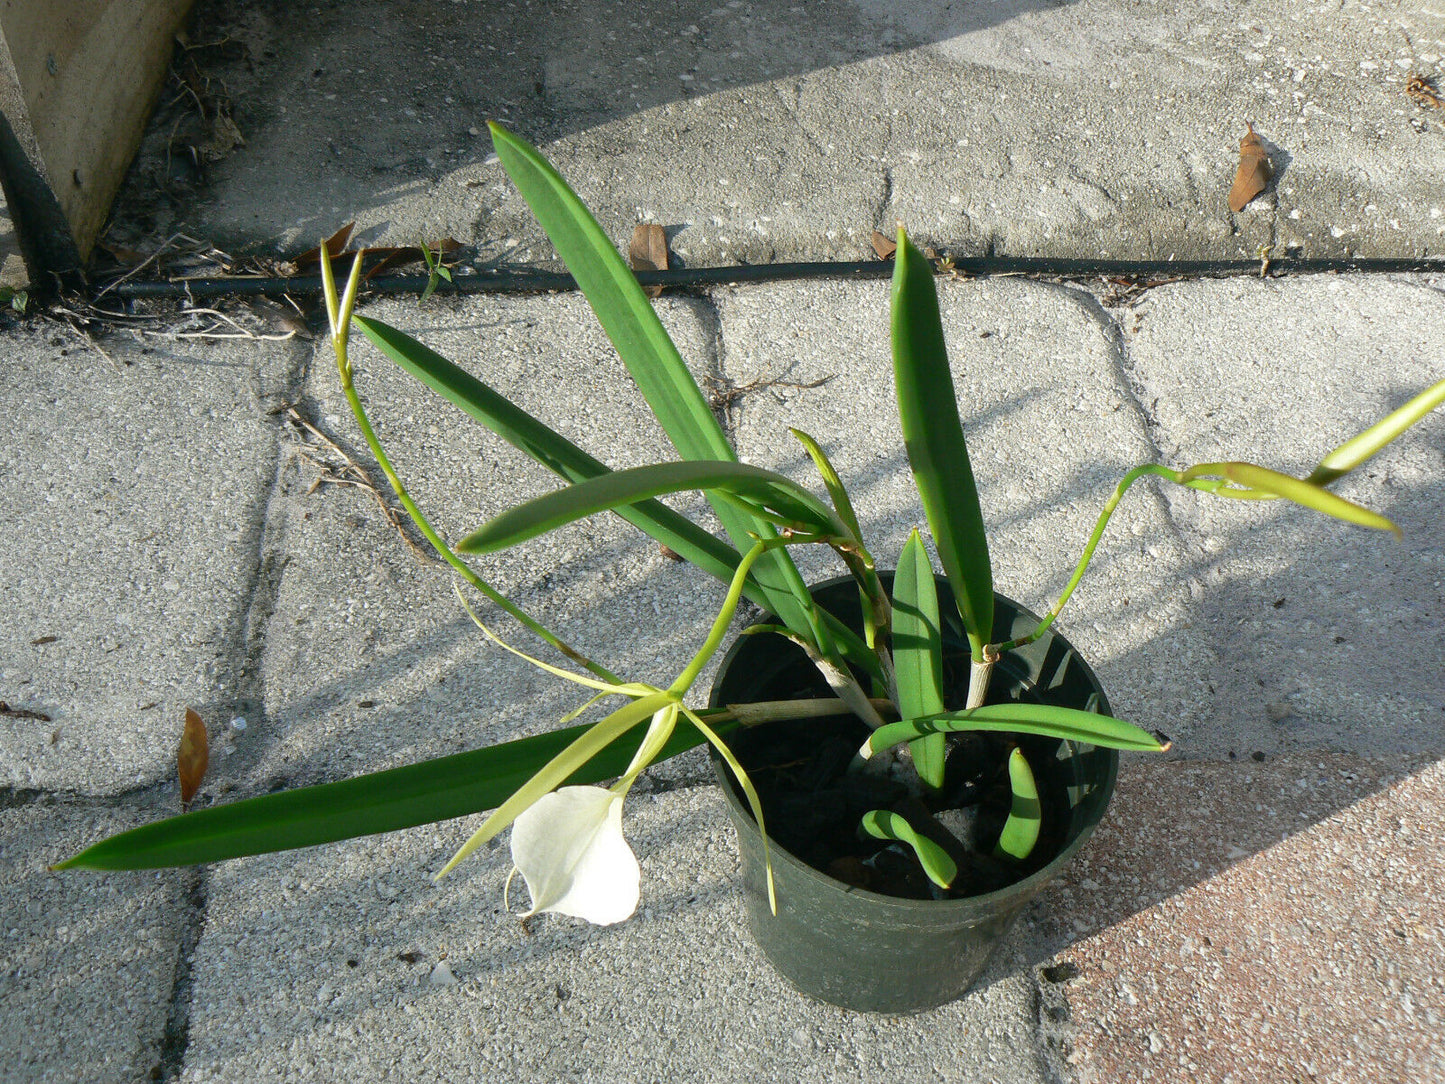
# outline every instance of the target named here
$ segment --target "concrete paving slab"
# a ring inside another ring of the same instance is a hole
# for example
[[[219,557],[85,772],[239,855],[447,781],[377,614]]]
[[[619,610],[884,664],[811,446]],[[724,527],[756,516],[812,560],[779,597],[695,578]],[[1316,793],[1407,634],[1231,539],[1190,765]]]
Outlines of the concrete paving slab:
[[[1436,899],[1445,874],[1437,841],[1444,826],[1445,766],[1426,757],[1360,757],[1301,753],[1257,763],[1169,763],[1129,757],[1107,820],[1059,889],[1046,923],[1073,945],[1042,971],[1062,1061],[1078,1082],[1191,1080],[1211,1084],[1288,1080],[1414,1082],[1445,1077],[1445,986],[1438,963],[1445,928]]]
[[[1365,753],[1442,750],[1445,732],[1445,588],[1445,534],[1445,418],[1433,415],[1334,489],[1397,520],[1404,538],[1343,525],[1282,503],[1223,502],[1170,486],[1164,491],[1205,589],[1197,604],[1198,622],[1216,629],[1220,665],[1211,675],[1220,715],[1240,715],[1252,749],[1328,748]],[[1438,344],[1445,338],[1445,294],[1424,280],[1317,277],[1272,282],[1249,279],[1184,283],[1149,291],[1124,319],[1131,376],[1157,427],[1154,438],[1172,465],[1246,458],[1296,474],[1306,474],[1324,454],[1445,375]]]
[[[1123,376],[1119,330],[1091,293],[1071,287],[1010,280],[941,283],[942,307],[959,402],[986,521],[997,589],[1042,615],[1064,589],[1098,515],[1119,479],[1132,467],[1155,459],[1144,416]],[[812,463],[786,430],[798,427],[820,440],[850,491],[876,561],[890,568],[914,526],[927,530],[899,434],[887,326],[888,284],[799,283],[723,291],[717,295],[728,379],[741,388],[761,378],[787,382],[750,391],[736,406],[739,449],[744,458],[818,486]],[[1220,744],[1216,730],[1197,731],[1207,718],[1203,677],[1213,665],[1206,631],[1193,629],[1185,552],[1158,499],[1142,492],[1117,514],[1087,574],[1057,624],[1098,671],[1117,714],[1173,735],[1188,755],[1207,755]],[[815,579],[840,573],[829,554],[798,554]]]
[[[309,492],[319,470],[298,458],[272,507],[267,552],[276,596],[264,639],[265,723],[238,736],[228,772],[234,787],[336,777],[460,751],[546,729],[593,694],[544,673],[490,644],[471,623],[452,593],[453,573],[443,564],[418,562],[364,490],[328,486]],[[669,685],[701,644],[726,588],[700,572],[664,557],[655,543],[615,516],[600,516],[501,554],[472,560],[479,574],[569,643],[626,679]],[[380,302],[366,312],[419,337],[597,456],[619,468],[676,457],[580,296],[435,303]],[[454,541],[517,502],[559,487],[556,477],[452,407],[372,349],[356,346],[357,385],[397,472],[438,532]],[[363,464],[372,462],[340,391],[329,347],[321,346],[313,361],[304,408]],[[713,366],[713,333],[706,306],[686,300],[661,303],[665,321],[701,377]],[[482,619],[514,646],[559,664],[564,660],[468,587]],[[683,497],[676,506],[705,514],[702,500]],[[701,778],[702,760],[694,756],[685,770]]]
[[[429,880],[456,842],[449,825],[335,847],[218,866],[209,874],[207,927],[195,954],[196,987],[181,1081],[272,1079],[603,1081],[712,1080],[743,1083],[796,1072],[804,1079],[912,1082],[995,1080],[1023,1084],[1045,1080],[1032,1038],[1032,987],[1026,972],[1003,960],[969,999],[918,1017],[896,1018],[847,1013],[807,1001],[774,973],[745,934],[733,834],[714,788],[687,788],[628,803],[626,829],[643,867],[644,898],[639,914],[628,923],[600,929],[550,915],[534,920],[528,937],[503,908],[502,888],[509,863],[502,848],[470,862],[437,887]]]
[[[103,357],[77,336],[39,326],[7,333],[6,391],[0,401],[0,550],[6,618],[0,625],[0,698],[33,715],[0,717],[0,780],[12,786],[104,794],[159,781],[172,772],[184,705],[224,712],[246,698],[244,631],[265,504],[274,472],[275,437],[263,414],[293,361],[288,343],[189,345],[186,340],[107,338]]]
[[[1306,0],[1260,0],[1247,10],[1108,0],[961,5],[943,0],[834,0],[791,6],[694,0],[665,4],[436,4],[420,0],[364,0],[295,19],[285,3],[202,2],[190,53],[213,105],[234,118],[245,144],[197,129],[195,102],[181,95],[158,113],[118,208],[115,240],[130,247],[154,245],[177,231],[261,253],[304,250],[353,217],[369,240],[406,245],[447,235],[482,245],[489,258],[532,260],[547,253],[539,232],[490,157],[484,120],[502,119],[544,146],[619,241],[641,220],[666,225],[676,251],[694,265],[813,258],[867,259],[869,233],[902,217],[920,237],[956,253],[1151,258],[1253,258],[1262,244],[1306,255],[1417,255],[1437,250],[1445,228],[1437,178],[1445,152],[1443,116],[1404,94],[1408,76],[1445,76],[1445,14],[1405,2],[1347,3],[1326,13]],[[1225,204],[1248,121],[1265,138],[1276,176],[1268,191],[1237,216]]]
[[[121,1084],[147,1079],[164,1060],[176,970],[189,912],[185,889],[189,874],[176,871],[94,874],[48,873],[46,867],[105,835],[162,814],[156,802],[143,801],[115,810],[38,798],[0,810],[0,1049],[5,1079],[20,1084],[79,1081]]]

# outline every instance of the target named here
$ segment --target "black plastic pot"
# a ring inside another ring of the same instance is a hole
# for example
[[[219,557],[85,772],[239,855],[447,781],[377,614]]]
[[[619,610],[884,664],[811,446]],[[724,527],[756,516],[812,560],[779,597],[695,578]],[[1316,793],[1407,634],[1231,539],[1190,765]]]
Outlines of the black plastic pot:
[[[1116,751],[1073,742],[1021,737],[1019,742],[1033,767],[1043,799],[1045,826],[1033,865],[1019,880],[997,891],[961,899],[921,900],[882,895],[837,881],[774,844],[771,849],[778,913],[769,908],[762,836],[730,772],[714,751],[713,762],[738,835],[747,911],[753,936],[775,968],[801,991],[824,1002],[859,1011],[910,1013],[938,1006],[960,997],[984,970],[994,950],[1021,911],[1073,857],[1099,823],[1113,790],[1118,760]],[[1061,635],[1047,634],[1034,643],[1006,654],[996,665],[990,688],[989,702],[1034,701],[1108,713],[1108,703],[1093,672]],[[779,637],[765,634],[739,637],[723,660],[711,693],[712,705],[829,695],[803,651]],[[961,706],[966,692],[967,646],[946,580],[938,579],[948,671],[959,678],[946,695],[951,707]],[[857,585],[844,577],[811,589],[819,604],[856,629],[862,627]],[[1001,595],[996,597],[995,642],[1031,633],[1040,619]],[[729,738],[729,746],[747,768],[752,735],[744,729]]]

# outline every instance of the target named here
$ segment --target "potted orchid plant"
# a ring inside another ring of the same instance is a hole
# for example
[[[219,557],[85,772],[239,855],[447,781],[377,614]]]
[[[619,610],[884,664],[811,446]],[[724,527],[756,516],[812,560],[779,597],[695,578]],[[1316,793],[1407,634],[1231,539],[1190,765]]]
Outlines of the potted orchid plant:
[[[586,208],[535,148],[494,123],[495,150],[576,280],[680,458],[616,472],[409,335],[355,312],[361,259],[341,289],[322,260],[331,338],[342,388],[370,449],[415,524],[460,577],[563,656],[567,667],[522,656],[593,695],[554,732],[361,777],[205,808],[104,839],[59,867],[141,868],[198,863],[339,840],[492,810],[438,876],[506,829],[532,908],[609,924],[629,917],[640,900],[640,867],[621,830],[628,791],[648,765],[704,743],[710,746],[739,831],[753,932],[781,971],[811,994],[848,1007],[906,1012],[957,997],[982,969],[993,941],[1089,836],[1111,793],[1118,750],[1163,751],[1168,739],[1113,717],[1091,670],[1051,626],[1086,570],[1119,499],[1145,475],[1233,500],[1289,500],[1363,528],[1396,530],[1389,520],[1327,489],[1445,400],[1444,380],[1332,452],[1303,480],[1247,462],[1206,463],[1180,470],[1147,463],[1126,474],[1099,515],[1062,597],[1040,618],[995,593],[984,526],[948,362],[931,264],[899,229],[892,293],[891,333],[901,434],[942,574],[937,575],[918,530],[885,570],[867,545],[844,483],[813,436],[793,430],[818,471],[819,490],[740,461],[634,276]],[[728,586],[724,602],[697,652],[668,687],[627,681],[578,652],[490,587],[464,556],[498,551],[584,517],[610,510]],[[451,544],[440,538],[397,476],[356,392],[350,346],[353,329],[436,393],[562,477],[566,486],[512,509]],[[736,639],[707,706],[693,701],[699,675],[728,641],[737,608],[746,597],[768,615]],[[788,552],[803,544],[830,547],[847,576],[817,589],[806,586]],[[656,499],[691,489],[705,493],[728,537],[720,540]],[[572,722],[595,703],[614,698],[623,703],[590,723]],[[800,806],[830,811],[805,830]],[[506,646],[462,600],[487,637]]]

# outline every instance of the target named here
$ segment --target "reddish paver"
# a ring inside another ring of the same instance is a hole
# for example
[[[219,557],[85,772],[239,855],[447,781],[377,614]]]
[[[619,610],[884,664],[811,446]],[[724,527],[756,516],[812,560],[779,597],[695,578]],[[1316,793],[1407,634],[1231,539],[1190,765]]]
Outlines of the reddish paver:
[[[1079,1081],[1416,1083],[1445,1082],[1445,848],[1445,764],[1425,757],[1379,759],[1312,754],[1282,757],[1262,763],[1152,763],[1133,758],[1125,765],[1110,816],[1058,892],[1047,924],[1074,943],[1056,961],[1078,969],[1063,985],[1075,1034],[1067,1059]]]

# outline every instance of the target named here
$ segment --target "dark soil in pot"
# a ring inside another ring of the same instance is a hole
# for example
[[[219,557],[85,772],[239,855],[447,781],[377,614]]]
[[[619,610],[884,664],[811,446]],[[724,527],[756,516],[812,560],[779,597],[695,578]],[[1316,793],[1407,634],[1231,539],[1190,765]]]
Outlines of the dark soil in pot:
[[[950,735],[944,788],[937,795],[920,795],[908,784],[913,773],[906,746],[898,748],[900,763],[892,773],[847,774],[851,758],[869,735],[865,725],[850,714],[817,719],[767,724],[740,731],[728,742],[758,791],[771,841],[815,869],[862,889],[903,898],[960,898],[993,892],[1042,868],[1058,855],[1066,840],[1069,774],[1056,770],[1058,741],[983,733]],[[759,651],[745,637],[733,652],[767,656],[720,676],[713,703],[816,698],[833,694],[799,647],[763,632],[768,641]],[[914,820],[921,808],[947,824],[938,840],[960,864],[960,878],[947,893],[935,888],[903,847],[858,834],[859,819],[872,809],[893,809]],[[1012,804],[1006,761],[1015,745],[1025,752],[1040,788],[1043,811],[1040,837],[1032,853],[1022,862],[992,854]],[[944,701],[953,708],[966,702],[970,652],[946,580],[939,578],[940,608],[944,613]],[[1043,699],[1016,659],[1002,659],[990,685],[989,704]],[[821,605],[855,628],[862,622],[857,591],[851,579],[843,578],[813,589]],[[1000,618],[1033,629],[1038,620],[1008,599],[1001,598]],[[1109,709],[1096,685],[1084,694],[1100,712]],[[884,587],[891,590],[891,573],[883,573]]]

